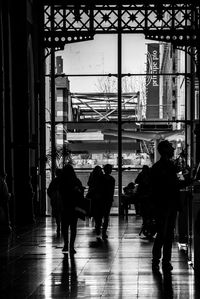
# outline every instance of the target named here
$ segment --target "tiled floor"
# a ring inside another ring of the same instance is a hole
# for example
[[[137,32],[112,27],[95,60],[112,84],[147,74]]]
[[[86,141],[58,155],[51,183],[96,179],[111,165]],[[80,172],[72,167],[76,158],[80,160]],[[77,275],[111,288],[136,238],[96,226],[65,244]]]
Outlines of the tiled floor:
[[[152,243],[143,238],[138,235],[141,224],[141,219],[132,214],[127,221],[114,216],[111,217],[110,221],[108,242],[97,241],[93,229],[93,225],[91,220],[79,221],[79,225],[76,246],[77,253],[73,259],[62,254],[62,249],[63,243],[62,238],[57,238],[55,232],[55,224],[50,217],[45,218],[31,230],[14,234],[8,238],[1,236],[0,253],[0,299],[17,298],[21,299],[26,298],[79,298],[108,298],[117,299],[122,298],[126,299],[131,298],[200,298],[200,294],[198,290],[198,280],[196,283],[193,271],[188,264],[184,253],[178,250],[177,243],[174,244],[173,253],[173,263],[174,269],[171,275],[163,275],[162,271],[159,275],[154,275],[151,270],[151,253]]]

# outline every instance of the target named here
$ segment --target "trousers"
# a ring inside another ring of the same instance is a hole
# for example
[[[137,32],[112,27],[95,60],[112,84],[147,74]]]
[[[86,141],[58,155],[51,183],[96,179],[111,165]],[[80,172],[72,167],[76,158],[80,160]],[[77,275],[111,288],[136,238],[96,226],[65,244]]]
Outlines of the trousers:
[[[163,263],[167,263],[171,261],[172,247],[174,236],[174,232],[177,212],[170,209],[168,209],[164,212],[159,214],[156,218],[157,233],[154,241],[153,250],[152,248],[153,263],[154,263],[158,264],[162,256],[162,261]]]

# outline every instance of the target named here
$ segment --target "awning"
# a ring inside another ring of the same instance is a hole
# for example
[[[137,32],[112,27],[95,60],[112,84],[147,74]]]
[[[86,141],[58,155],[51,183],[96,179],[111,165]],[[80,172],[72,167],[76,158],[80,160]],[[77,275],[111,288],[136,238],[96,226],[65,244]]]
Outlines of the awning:
[[[174,130],[176,131],[166,132],[160,132],[162,131],[154,132],[142,132],[124,131],[122,133],[122,137],[125,138],[135,139],[147,141],[150,141],[162,139],[166,139],[170,141],[174,141],[179,140],[184,141],[185,139],[185,135],[183,130]],[[114,130],[105,130],[104,133],[104,135],[111,136],[118,136],[118,132]]]

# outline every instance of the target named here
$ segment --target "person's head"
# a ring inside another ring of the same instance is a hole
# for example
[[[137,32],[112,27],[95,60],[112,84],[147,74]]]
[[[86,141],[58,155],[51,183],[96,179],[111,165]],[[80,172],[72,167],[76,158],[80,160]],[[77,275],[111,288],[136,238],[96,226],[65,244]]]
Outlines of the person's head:
[[[126,186],[130,189],[134,189],[135,185],[133,182],[131,182]]]
[[[102,170],[101,166],[97,165],[96,165],[93,170],[93,174],[98,175],[98,174],[102,174]]]
[[[112,172],[112,165],[110,164],[106,164],[105,166],[104,164],[103,170],[104,168],[104,173],[107,174],[111,174]]]
[[[173,157],[174,153],[174,149],[172,145],[168,140],[163,140],[165,141],[161,141],[158,145],[157,149],[161,157],[168,159],[171,159]]]
[[[143,165],[142,170],[144,172],[148,172],[149,170],[149,166],[147,165]]]
[[[74,169],[72,165],[68,163],[68,164],[65,165],[62,170],[62,175],[64,178],[68,178],[69,180],[73,180],[76,176]]]

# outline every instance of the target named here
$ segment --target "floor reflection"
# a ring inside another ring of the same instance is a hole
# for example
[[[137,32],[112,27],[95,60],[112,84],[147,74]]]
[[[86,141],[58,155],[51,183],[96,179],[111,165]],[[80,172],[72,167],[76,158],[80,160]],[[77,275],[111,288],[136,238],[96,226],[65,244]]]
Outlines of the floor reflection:
[[[167,299],[174,298],[173,288],[172,281],[172,276],[171,272],[167,271],[169,272],[164,271],[166,272],[161,273],[161,271],[156,271],[158,272],[153,272],[153,275],[155,280],[156,286],[158,290],[158,295],[159,293],[160,298],[165,298]]]
[[[63,258],[62,267],[61,287],[62,289],[68,297],[66,298],[77,298],[78,292],[78,285],[77,274],[76,263],[74,255],[68,256],[68,254],[65,254]]]
[[[10,238],[0,237],[0,299],[14,298],[18,299],[31,298],[37,299],[66,298],[91,298],[132,299],[136,298],[147,299],[165,299],[178,298],[199,299],[200,278],[195,277],[193,269],[189,266],[185,255],[179,249],[176,243],[173,244],[173,250],[172,263],[174,268],[172,272],[165,272],[153,273],[151,262],[152,242],[140,237],[139,233],[142,222],[137,216],[131,215],[128,220],[119,219],[116,215],[111,217],[108,232],[108,240],[96,239],[94,232],[94,224],[89,220],[79,222],[75,247],[77,252],[75,255],[62,255],[63,239],[56,237],[56,224],[51,218],[46,219],[32,229],[20,232]]]

